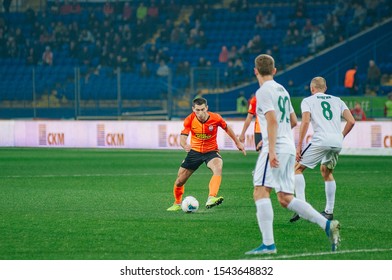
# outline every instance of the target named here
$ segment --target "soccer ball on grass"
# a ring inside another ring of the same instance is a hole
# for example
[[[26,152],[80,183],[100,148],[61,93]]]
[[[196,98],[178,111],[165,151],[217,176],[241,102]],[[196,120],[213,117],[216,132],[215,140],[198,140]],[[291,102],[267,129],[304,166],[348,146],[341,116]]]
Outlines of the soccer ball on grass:
[[[197,199],[195,197],[191,196],[186,196],[182,202],[181,207],[184,212],[188,213],[192,213],[197,211],[199,207],[199,203]]]

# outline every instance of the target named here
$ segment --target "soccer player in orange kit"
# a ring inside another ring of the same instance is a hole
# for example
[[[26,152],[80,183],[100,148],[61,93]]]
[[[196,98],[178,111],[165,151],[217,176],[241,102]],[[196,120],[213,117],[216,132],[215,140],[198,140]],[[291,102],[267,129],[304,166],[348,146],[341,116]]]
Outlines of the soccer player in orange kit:
[[[192,107],[193,112],[185,118],[183,131],[181,131],[180,144],[187,153],[186,157],[179,168],[177,178],[175,182],[173,191],[175,201],[173,205],[166,210],[169,211],[176,211],[181,210],[181,205],[185,184],[189,178],[200,166],[204,162],[213,174],[209,184],[209,195],[206,204],[206,208],[211,208],[221,204],[224,200],[222,196],[217,196],[221,183],[223,161],[218,149],[217,140],[218,127],[222,127],[235,143],[238,149],[242,151],[245,156],[244,144],[239,141],[233,131],[219,114],[208,112],[207,100],[203,98],[195,98]],[[186,143],[190,132],[191,134],[191,144]]]
[[[255,116],[254,133],[254,139],[256,151],[260,151],[262,147],[262,135],[256,111],[257,103],[256,97],[254,94],[253,96],[250,100],[249,104],[247,117],[244,123],[242,131],[239,137],[239,140],[243,143],[245,143],[245,134],[254,116]]]

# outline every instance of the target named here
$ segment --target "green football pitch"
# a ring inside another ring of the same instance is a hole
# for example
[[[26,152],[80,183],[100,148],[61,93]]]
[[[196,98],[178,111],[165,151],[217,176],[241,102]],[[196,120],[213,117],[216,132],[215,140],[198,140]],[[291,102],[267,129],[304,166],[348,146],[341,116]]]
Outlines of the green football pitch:
[[[334,216],[341,222],[342,242],[338,252],[332,254],[326,234],[315,224],[302,220],[290,225],[288,221],[293,213],[277,205],[276,194],[272,195],[275,216],[274,231],[278,254],[264,257],[247,257],[243,253],[258,246],[261,240],[256,219],[251,175],[257,156],[256,152],[248,151],[247,157],[236,151],[221,151],[224,161],[223,178],[220,193],[225,199],[222,205],[208,210],[204,208],[207,196],[210,172],[204,164],[195,172],[186,185],[185,194],[195,196],[201,204],[199,211],[192,214],[165,211],[173,202],[173,185],[179,165],[185,156],[184,151],[156,151],[112,149],[66,149],[0,148],[0,260],[141,260],[227,260],[272,258],[277,259],[347,260],[374,259],[392,259],[392,157],[341,156],[334,174],[337,182],[337,192]],[[323,181],[318,168],[305,171],[307,200],[319,211],[324,210],[325,197]]]

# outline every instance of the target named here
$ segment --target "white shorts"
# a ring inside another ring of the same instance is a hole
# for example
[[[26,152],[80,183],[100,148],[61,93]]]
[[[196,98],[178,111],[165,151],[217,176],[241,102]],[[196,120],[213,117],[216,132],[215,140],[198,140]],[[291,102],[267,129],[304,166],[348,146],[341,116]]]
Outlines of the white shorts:
[[[336,167],[338,158],[341,148],[337,147],[319,146],[314,145],[313,146],[311,142],[302,152],[302,157],[299,163],[311,169],[315,167],[320,163],[324,165],[329,169],[333,170]]]
[[[291,154],[278,154],[279,166],[278,168],[271,168],[268,157],[268,153],[260,153],[256,163],[255,172],[254,171],[253,182],[254,186],[263,186],[271,188],[274,188],[276,192],[282,192],[287,193],[294,194],[294,176],[295,156]]]

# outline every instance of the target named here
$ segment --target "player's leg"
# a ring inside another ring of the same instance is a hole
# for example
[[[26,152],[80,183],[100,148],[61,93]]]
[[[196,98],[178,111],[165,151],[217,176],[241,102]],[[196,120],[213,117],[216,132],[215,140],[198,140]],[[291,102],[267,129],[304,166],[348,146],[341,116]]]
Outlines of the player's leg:
[[[213,174],[210,181],[209,186],[209,196],[217,196],[221,184],[222,176],[222,172],[223,162],[221,158],[217,157],[211,160],[207,163],[207,167],[211,170]]]
[[[336,183],[333,176],[333,171],[322,164],[320,168],[321,173],[324,179],[325,184],[326,204],[325,209],[322,213],[328,220],[332,220],[333,218],[333,214],[335,202],[336,188]]]
[[[331,241],[332,245],[332,250],[336,250],[339,240],[339,228],[340,226],[338,221],[329,221],[317,211],[307,202],[294,197],[294,175],[292,171],[295,164],[295,159],[294,155],[286,154],[279,154],[280,167],[272,169],[275,185],[276,183],[275,189],[277,193],[278,200],[281,206],[297,213],[303,218],[309,221],[317,224],[324,230]]]
[[[177,211],[181,209],[181,205],[182,199],[184,193],[185,185],[186,182],[192,174],[193,174],[194,170],[187,169],[182,167],[180,167],[178,171],[177,177],[173,188],[174,202],[172,206],[167,209],[167,211]]]
[[[169,211],[177,211],[181,209],[182,196],[184,192],[185,184],[189,178],[198,168],[203,162],[201,154],[195,151],[191,150],[187,155],[185,159],[182,163],[178,171],[177,177],[173,188],[174,202],[172,206],[167,209]]]
[[[303,173],[306,168],[307,167],[299,163],[296,163],[295,168],[295,194],[296,198],[306,201],[305,191],[306,185],[305,179]]]
[[[206,205],[207,208],[211,208],[215,206],[219,205],[224,201],[223,197],[219,196],[218,195],[222,179],[222,175],[223,161],[220,155],[216,152],[213,152],[206,155],[206,159],[207,167],[211,170],[213,174],[210,180],[209,185],[209,193]]]
[[[266,186],[273,186],[273,178],[271,172],[269,167],[268,169],[268,153],[261,153],[259,156],[257,161],[253,179],[254,187],[253,197],[255,202],[256,208],[256,216],[259,228],[262,238],[262,242],[260,246],[252,250],[245,253],[249,255],[258,254],[269,254],[277,252],[274,239],[273,228],[273,224],[274,214],[272,205],[270,195],[272,188]]]
[[[316,146],[310,143],[303,151],[301,155],[301,161],[295,164],[295,194],[296,198],[306,201],[305,191],[306,187],[306,182],[303,173],[308,167],[312,169],[321,161],[324,156],[326,152],[325,148],[318,146]],[[301,216],[297,213],[295,213],[290,220],[290,222],[295,222],[299,220]]]
[[[256,254],[272,254],[277,252],[274,239],[273,226],[274,214],[272,205],[270,197],[270,193],[272,189],[267,187],[261,186],[254,186],[254,199],[256,207],[256,216],[259,228],[262,238],[262,242],[260,246],[252,250],[245,253],[249,255]]]
[[[336,183],[333,175],[333,171],[337,163],[338,157],[339,148],[333,148],[329,153],[328,152],[321,162],[320,171],[325,183],[326,204],[325,209],[322,213],[328,220],[333,220],[333,215],[335,202],[336,188]]]

